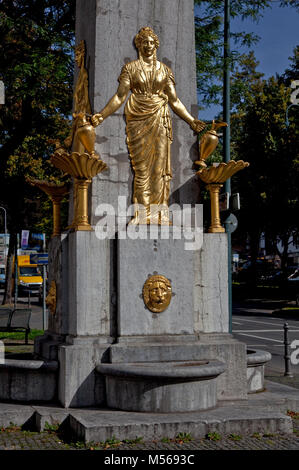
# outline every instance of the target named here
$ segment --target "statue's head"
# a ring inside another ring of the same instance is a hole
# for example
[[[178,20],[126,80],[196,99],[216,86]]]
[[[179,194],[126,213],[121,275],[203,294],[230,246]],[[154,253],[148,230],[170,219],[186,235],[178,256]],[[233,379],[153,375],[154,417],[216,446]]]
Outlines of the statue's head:
[[[159,313],[165,310],[168,306],[170,302],[172,294],[171,284],[169,280],[163,276],[158,275],[154,275],[149,278],[145,283],[143,289],[143,295],[145,304],[150,310],[154,312]]]
[[[158,37],[154,32],[152,28],[148,27],[142,27],[135,37],[135,44],[138,50],[142,52],[143,53],[153,53],[159,46],[159,41]]]
[[[84,62],[85,52],[85,44],[84,40],[81,40],[79,44],[75,49],[75,59],[78,66],[80,67],[82,63],[83,60]]]

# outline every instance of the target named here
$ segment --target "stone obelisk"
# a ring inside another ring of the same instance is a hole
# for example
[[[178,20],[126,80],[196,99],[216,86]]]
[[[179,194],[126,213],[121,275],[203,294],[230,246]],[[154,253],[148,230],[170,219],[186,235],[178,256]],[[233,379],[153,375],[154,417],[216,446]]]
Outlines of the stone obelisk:
[[[204,234],[202,246],[194,250],[186,250],[184,237],[177,239],[171,236],[166,239],[157,235],[154,239],[136,240],[119,237],[99,239],[95,231],[85,232],[78,231],[66,233],[52,240],[49,257],[50,264],[49,283],[56,282],[57,300],[55,314],[50,314],[48,332],[35,343],[35,352],[44,358],[59,360],[58,398],[63,407],[96,406],[128,406],[128,401],[123,393],[120,403],[114,392],[120,389],[117,381],[105,379],[116,374],[132,375],[132,363],[139,363],[146,377],[150,368],[141,366],[153,362],[162,375],[155,382],[154,392],[165,389],[170,395],[171,410],[186,411],[214,405],[218,399],[245,399],[247,395],[245,345],[234,340],[228,332],[227,263],[227,234]],[[137,59],[137,52],[133,42],[136,33],[144,26],[151,26],[159,37],[158,59],[173,70],[178,96],[192,115],[197,117],[196,75],[193,0],[77,0],[76,21],[76,45],[84,39],[86,46],[86,66],[89,77],[89,96],[93,113],[100,111],[117,90],[119,75],[124,64]],[[123,107],[97,127],[96,151],[108,166],[108,170],[93,178],[90,190],[90,224],[95,228],[100,216],[97,211],[99,204],[113,205],[117,214],[117,198],[124,195],[127,205],[131,205],[133,174],[128,155]],[[197,205],[199,201],[199,186],[192,170],[192,163],[198,159],[197,137],[185,122],[173,114],[172,171],[170,203]],[[152,310],[151,299],[146,300],[146,286],[150,279],[156,291],[167,290],[169,305],[161,312]],[[137,399],[130,409],[147,410],[147,403],[141,403],[140,383],[147,389],[148,380],[143,378],[127,385]],[[184,360],[185,368],[175,368],[174,379],[180,386],[169,389],[164,387],[169,367],[161,366]],[[188,385],[199,366],[209,364],[199,375],[210,380],[196,381],[195,387]],[[157,409],[170,410],[160,406],[157,394]],[[116,400],[108,403],[106,399],[108,395]],[[182,400],[173,399],[177,391]]]

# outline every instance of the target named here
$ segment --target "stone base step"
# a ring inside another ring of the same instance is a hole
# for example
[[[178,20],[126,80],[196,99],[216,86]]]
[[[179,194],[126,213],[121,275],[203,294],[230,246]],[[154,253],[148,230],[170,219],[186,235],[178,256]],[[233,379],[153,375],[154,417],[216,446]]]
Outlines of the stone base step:
[[[166,413],[132,412],[107,409],[85,408],[63,408],[57,404],[49,405],[36,405],[5,403],[0,403],[0,428],[12,425],[24,426],[25,428],[37,431],[43,431],[49,425],[63,426],[64,431],[75,441],[80,440],[87,442],[102,442],[113,437],[120,440],[142,437],[144,441],[158,439],[165,437],[174,438],[180,433],[189,433],[194,438],[204,437],[211,432],[216,432],[222,435],[234,434],[243,435],[250,435],[254,433],[293,433],[292,419],[286,414],[287,410],[299,411],[299,390],[294,388],[272,382],[266,382],[266,392],[250,394],[248,400],[219,402],[215,409],[195,412]]]
[[[292,419],[281,412],[265,411],[233,406],[226,406],[203,412],[181,413],[172,416],[168,414],[137,413],[118,411],[104,411],[85,414],[75,412],[70,415],[69,424],[72,438],[86,442],[103,442],[114,437],[119,440],[130,439],[141,437],[145,440],[168,438],[174,438],[181,433],[188,433],[194,438],[203,438],[209,433],[216,432],[222,435],[236,434],[241,435],[250,435],[254,433],[293,433]]]

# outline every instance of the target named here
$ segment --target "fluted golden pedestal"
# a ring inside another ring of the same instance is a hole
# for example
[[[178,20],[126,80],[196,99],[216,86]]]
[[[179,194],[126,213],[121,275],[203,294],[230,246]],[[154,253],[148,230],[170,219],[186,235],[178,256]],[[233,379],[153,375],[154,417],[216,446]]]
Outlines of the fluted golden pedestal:
[[[51,198],[53,205],[53,230],[52,237],[60,235],[61,231],[61,217],[60,212],[61,202],[64,196],[69,192],[68,185],[64,184],[58,185],[54,183],[49,182],[42,180],[33,179],[28,177],[27,180],[30,184],[37,187],[47,194]]]
[[[213,184],[213,183],[206,186],[209,191],[210,195],[211,205],[211,224],[208,231],[210,233],[221,233],[225,232],[225,230],[220,221],[219,198],[219,194],[220,190],[223,185],[221,184]]]
[[[83,153],[73,152],[70,154],[60,149],[51,156],[52,164],[66,173],[74,177],[75,181],[74,194],[74,218],[70,227],[76,231],[91,231],[92,228],[89,222],[88,211],[88,189],[93,177],[105,170],[108,166],[95,154],[91,155],[87,153]]]
[[[220,163],[219,165],[206,168],[201,168],[197,173],[202,181],[208,185],[206,186],[210,193],[211,207],[211,224],[208,231],[210,233],[221,233],[226,231],[220,222],[219,197],[219,192],[225,181],[236,173],[242,169],[249,166],[249,163],[242,160],[237,161],[231,160],[227,163]]]
[[[74,213],[75,213],[73,221],[71,227],[78,231],[91,231],[92,229],[89,223],[88,212],[88,189],[92,179],[75,178],[75,186],[74,191],[75,195],[74,202]]]

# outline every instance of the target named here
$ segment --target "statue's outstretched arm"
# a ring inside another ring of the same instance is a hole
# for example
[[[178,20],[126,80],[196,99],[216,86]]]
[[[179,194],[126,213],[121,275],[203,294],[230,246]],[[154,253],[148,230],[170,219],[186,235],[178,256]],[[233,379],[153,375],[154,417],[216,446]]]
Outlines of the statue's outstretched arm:
[[[129,84],[121,82],[119,86],[117,91],[109,101],[105,107],[98,113],[94,114],[91,119],[92,123],[94,127],[98,126],[106,118],[111,115],[119,109],[126,99],[129,92],[130,88]]]
[[[188,112],[186,108],[177,96],[176,89],[175,91],[175,87],[172,83],[168,84],[164,91],[168,98],[168,101],[171,108],[179,117],[186,121],[195,132],[199,132],[205,128],[205,123],[195,118]]]

